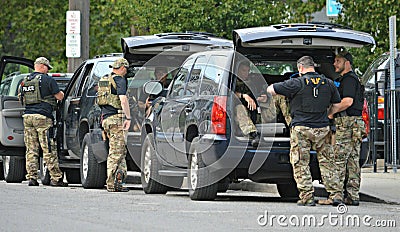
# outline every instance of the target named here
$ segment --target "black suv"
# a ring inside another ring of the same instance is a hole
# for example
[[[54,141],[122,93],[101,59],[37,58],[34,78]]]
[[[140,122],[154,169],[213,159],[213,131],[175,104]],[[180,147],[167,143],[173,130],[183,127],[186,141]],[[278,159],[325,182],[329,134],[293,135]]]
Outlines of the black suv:
[[[118,53],[99,56],[85,61],[78,67],[65,91],[65,96],[60,107],[60,113],[57,119],[57,141],[60,166],[66,173],[66,177],[69,183],[82,183],[84,188],[101,188],[105,185],[106,175],[107,144],[101,138],[101,111],[96,102],[98,80],[105,74],[109,74],[112,70],[109,66],[123,54]],[[133,121],[132,126],[128,133],[128,146],[127,165],[129,171],[139,171],[140,162],[141,138],[140,130],[136,129],[143,119],[144,111],[140,102],[142,85],[146,82],[154,78],[154,68],[160,66],[172,70],[179,66],[187,57],[195,52],[202,51],[210,46],[232,47],[232,42],[199,33],[166,33],[153,35],[121,38],[121,44],[124,55],[130,63],[127,75],[129,88],[129,101]],[[167,60],[163,62],[152,62],[152,58],[157,55]],[[41,179],[48,179],[47,174],[42,172]],[[47,170],[43,166],[40,170]],[[144,64],[153,64],[144,66]]]
[[[261,135],[261,140],[257,148],[251,145],[251,138],[240,133],[235,108],[240,102],[235,93],[238,81],[238,66],[243,62],[251,62],[250,76],[255,84],[248,86],[256,97],[262,94],[267,85],[288,79],[297,71],[296,60],[305,55],[312,56],[317,64],[317,71],[332,79],[337,78],[333,65],[335,55],[340,47],[359,47],[376,44],[373,37],[365,33],[319,24],[283,24],[265,27],[242,29],[233,31],[234,49],[221,49],[196,53],[187,58],[175,75],[168,89],[161,92],[161,96],[152,101],[152,107],[143,124],[142,130],[147,133],[142,146],[142,185],[146,193],[165,193],[171,188],[180,187],[183,177],[187,177],[190,198],[194,200],[214,199],[218,191],[227,191],[230,182],[242,179],[250,179],[256,182],[275,183],[282,197],[297,197],[298,192],[293,177],[291,165],[289,161],[290,135],[282,114],[277,112],[269,119],[264,119],[258,114],[256,127]],[[321,180],[315,153],[312,153],[311,167],[313,179]],[[146,92],[156,94],[162,89],[159,84],[151,82],[145,85]]]

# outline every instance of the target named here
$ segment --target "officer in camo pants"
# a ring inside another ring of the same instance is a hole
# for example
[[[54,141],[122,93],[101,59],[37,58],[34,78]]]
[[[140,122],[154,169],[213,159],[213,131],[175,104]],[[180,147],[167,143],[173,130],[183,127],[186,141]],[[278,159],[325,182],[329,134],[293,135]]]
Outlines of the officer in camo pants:
[[[267,103],[260,103],[262,121],[265,123],[272,122],[276,120],[276,116],[281,112],[285,120],[287,126],[290,127],[290,124],[292,120],[290,113],[289,103],[288,102],[286,97],[282,95],[276,95],[272,97],[272,101]]]
[[[28,186],[39,186],[38,180],[39,152],[41,146],[43,153],[43,160],[50,174],[50,185],[58,187],[66,187],[68,184],[63,182],[63,174],[60,170],[57,155],[57,151],[51,133],[54,118],[53,114],[56,104],[56,100],[62,100],[65,94],[60,91],[58,86],[55,80],[46,74],[52,67],[49,62],[45,57],[38,57],[34,63],[34,72],[26,77],[21,84],[20,95],[25,106],[23,118],[24,128],[24,140],[26,148],[26,167],[27,173],[26,177],[29,182]]]
[[[265,102],[267,101],[267,96],[264,94],[260,94],[258,90],[256,85],[263,85],[264,79],[263,81],[254,79],[249,77],[250,67],[250,61],[242,61],[238,67],[238,79],[235,90],[235,94],[240,102],[237,102],[235,108],[235,120],[242,135],[247,136],[251,139],[252,146],[257,147],[259,143],[260,139],[260,135],[257,131],[255,124],[257,120],[257,116],[258,112],[257,109],[258,103]],[[254,95],[259,95],[257,97]]]
[[[102,127],[109,141],[109,151],[107,161],[107,177],[106,182],[108,192],[126,192],[130,190],[123,186],[127,173],[125,140],[126,134],[130,126],[131,120],[128,99],[126,95],[127,89],[127,81],[125,77],[129,64],[127,60],[123,58],[118,58],[110,67],[114,69],[110,75],[115,83],[115,88],[112,84],[111,91],[111,96],[109,96],[109,101],[107,105],[101,105],[102,115]]]
[[[339,85],[338,89],[342,99],[339,105],[339,112],[334,115],[335,111],[329,111],[329,117],[331,118],[335,117],[336,131],[336,143],[334,147],[335,151],[336,161],[339,171],[340,182],[345,189],[347,195],[344,201],[347,205],[359,206],[360,173],[359,156],[362,139],[362,135],[365,130],[362,118],[362,112],[364,100],[362,87],[358,77],[352,70],[352,55],[345,50],[341,50],[336,56],[334,62],[335,72],[341,74],[338,81]],[[347,183],[344,183],[346,177],[348,179]]]
[[[336,109],[337,105],[340,101],[340,97],[338,92],[332,81],[315,72],[313,59],[308,56],[303,56],[297,62],[297,67],[300,74],[300,78],[295,78],[271,85],[267,88],[267,92],[273,95],[279,94],[287,97],[290,102],[290,109],[292,117],[291,128],[291,138],[290,161],[293,167],[294,178],[300,193],[297,204],[301,206],[315,206],[313,191],[312,179],[309,166],[310,158],[310,149],[317,150],[317,156],[321,171],[321,176],[325,186],[330,195],[334,205],[338,205],[342,202],[341,189],[338,182],[335,163],[330,157],[333,151],[332,147],[329,143],[329,121],[327,115],[327,110],[332,103],[332,108]]]

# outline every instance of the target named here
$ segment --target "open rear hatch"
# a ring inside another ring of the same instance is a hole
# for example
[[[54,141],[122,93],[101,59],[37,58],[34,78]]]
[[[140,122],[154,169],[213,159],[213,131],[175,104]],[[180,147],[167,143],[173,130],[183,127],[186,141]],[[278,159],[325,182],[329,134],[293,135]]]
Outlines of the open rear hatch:
[[[366,45],[375,45],[375,41],[373,37],[366,33],[343,28],[340,28],[329,25],[319,24],[281,24],[265,27],[259,27],[234,30],[233,32],[234,44],[235,48],[239,53],[244,48],[304,48],[305,45],[316,49],[320,48],[335,47],[362,47]]]

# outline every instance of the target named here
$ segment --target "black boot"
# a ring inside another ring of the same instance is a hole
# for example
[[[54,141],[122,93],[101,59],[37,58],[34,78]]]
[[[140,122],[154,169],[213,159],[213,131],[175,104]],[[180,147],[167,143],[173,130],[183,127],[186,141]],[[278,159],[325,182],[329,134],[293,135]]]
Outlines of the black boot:
[[[260,134],[257,132],[252,132],[249,134],[249,138],[252,139],[251,143],[253,147],[258,147],[258,146],[260,142]]]

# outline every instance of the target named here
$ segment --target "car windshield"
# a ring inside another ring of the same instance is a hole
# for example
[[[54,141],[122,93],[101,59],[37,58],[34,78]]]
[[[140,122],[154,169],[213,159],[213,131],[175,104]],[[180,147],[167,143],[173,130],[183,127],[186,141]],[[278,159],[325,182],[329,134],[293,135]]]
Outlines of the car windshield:
[[[367,69],[361,79],[363,85],[374,85],[375,80],[374,77],[375,73],[373,72],[378,69],[384,69],[388,61],[389,54],[387,52],[376,59]],[[378,75],[378,81],[380,81],[384,72],[380,72]]]

